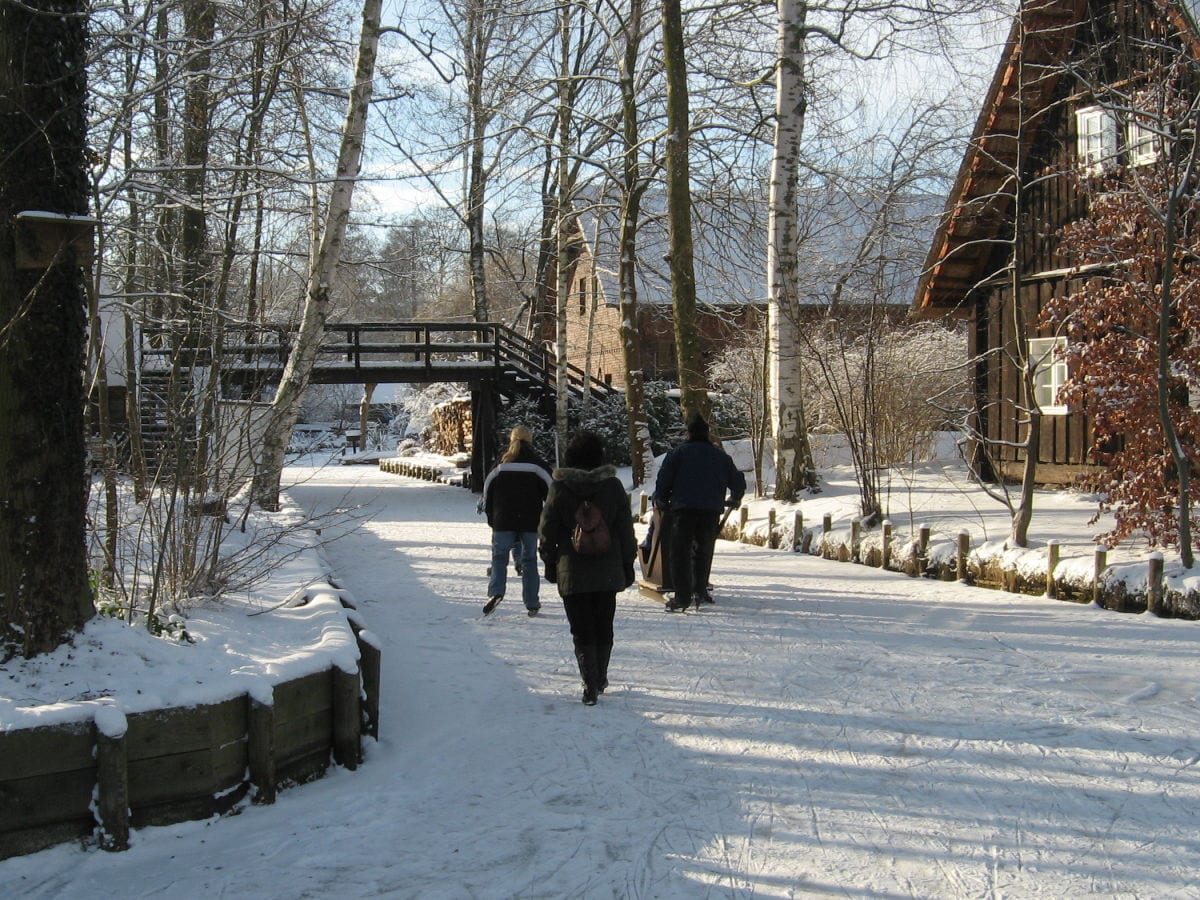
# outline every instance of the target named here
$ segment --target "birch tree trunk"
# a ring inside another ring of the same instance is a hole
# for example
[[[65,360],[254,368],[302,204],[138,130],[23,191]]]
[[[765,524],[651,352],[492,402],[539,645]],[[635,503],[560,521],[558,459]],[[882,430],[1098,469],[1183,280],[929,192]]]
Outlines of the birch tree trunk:
[[[670,245],[670,266],[677,365],[684,419],[697,412],[711,420],[711,415],[696,323],[696,290],[691,222],[690,171],[689,159],[690,127],[686,60],[680,0],[663,0],[663,47],[667,89],[666,179]]]
[[[774,456],[776,475],[775,500],[791,501],[800,490],[815,486],[816,477],[806,428],[798,321],[799,306],[797,293],[798,257],[797,195],[801,144],[807,108],[804,38],[807,18],[807,0],[778,0],[779,15],[775,138],[769,190],[767,279],[768,285],[768,350],[770,374],[770,416],[775,445]]]
[[[644,484],[650,466],[651,452],[649,423],[645,405],[644,372],[642,367],[640,333],[637,326],[638,321],[636,277],[636,243],[641,198],[645,190],[645,180],[641,178],[638,164],[639,124],[635,77],[640,51],[644,5],[642,0],[631,0],[628,17],[624,24],[624,52],[619,61],[619,80],[622,102],[622,200],[619,233],[618,277],[621,315],[620,330],[626,386],[625,391],[633,486]]]
[[[567,371],[567,308],[571,269],[568,264],[571,188],[569,142],[571,115],[569,82],[570,66],[569,30],[570,26],[570,3],[564,3],[561,10],[560,53],[560,75],[558,87],[558,125],[559,153],[557,178],[558,208],[556,234],[556,410],[555,421],[559,459],[566,447],[568,438],[569,386]]]
[[[319,246],[310,263],[305,301],[300,326],[273,402],[264,434],[262,452],[251,487],[251,501],[268,510],[278,510],[280,478],[288,442],[297,417],[300,399],[310,377],[326,322],[332,281],[338,264],[361,160],[379,40],[382,0],[365,0],[356,69],[343,130],[336,174]]]

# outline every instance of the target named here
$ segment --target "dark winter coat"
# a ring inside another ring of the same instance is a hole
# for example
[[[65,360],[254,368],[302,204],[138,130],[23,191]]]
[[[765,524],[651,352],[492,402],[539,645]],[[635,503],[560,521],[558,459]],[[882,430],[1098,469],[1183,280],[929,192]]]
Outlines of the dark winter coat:
[[[591,592],[619,591],[633,584],[636,542],[628,496],[612,465],[603,465],[594,469],[560,468],[555,470],[549,496],[543,510],[539,531],[539,552],[547,568],[547,576],[554,575],[560,596]],[[584,499],[590,500],[601,511],[609,530],[611,540],[608,552],[600,556],[584,556],[576,553],[572,545],[576,509]]]
[[[481,503],[489,525],[495,531],[536,532],[539,526],[543,505],[548,495],[551,481],[549,468],[532,451],[523,449],[514,461],[499,463],[485,478]]]
[[[706,439],[692,439],[669,452],[663,462],[656,479],[655,500],[659,505],[673,510],[688,509],[720,512],[723,506],[739,506],[746,490],[745,476],[736,466],[729,455]],[[731,495],[726,504],[726,491]]]

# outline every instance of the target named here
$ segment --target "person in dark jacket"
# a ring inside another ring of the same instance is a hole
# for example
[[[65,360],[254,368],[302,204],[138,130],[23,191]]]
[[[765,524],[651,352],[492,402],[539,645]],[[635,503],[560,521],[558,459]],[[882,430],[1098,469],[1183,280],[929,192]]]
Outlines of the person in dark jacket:
[[[707,589],[722,508],[739,506],[746,490],[746,479],[728,454],[710,441],[708,422],[698,413],[694,413],[687,422],[688,440],[667,454],[656,478],[655,502],[669,509],[672,517],[669,554],[670,572],[675,591],[674,597],[667,605],[668,611],[680,611],[694,603],[698,609],[701,602],[713,602]]]
[[[490,472],[484,482],[481,504],[492,532],[492,563],[489,571],[488,600],[484,608],[484,616],[490,614],[503,597],[506,589],[507,562],[510,554],[519,555],[518,571],[522,580],[522,599],[529,615],[534,617],[540,608],[537,557],[537,531],[543,507],[551,482],[549,467],[537,456],[532,443],[533,434],[526,426],[518,425],[510,432],[510,442],[498,465]]]
[[[552,484],[539,526],[539,552],[545,564],[547,579],[555,583],[564,603],[583,686],[582,702],[592,706],[608,684],[608,668],[613,645],[613,627],[617,592],[633,585],[636,544],[629,498],[613,466],[604,464],[604,445],[598,435],[588,431],[578,431],[565,451],[564,465],[554,471]],[[599,555],[582,555],[573,546],[576,510],[586,499],[602,513],[610,538],[608,550]]]

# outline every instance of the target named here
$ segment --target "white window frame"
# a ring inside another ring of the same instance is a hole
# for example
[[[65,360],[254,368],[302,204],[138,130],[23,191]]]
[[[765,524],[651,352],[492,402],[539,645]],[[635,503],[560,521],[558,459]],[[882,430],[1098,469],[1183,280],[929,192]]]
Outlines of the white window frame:
[[[1067,339],[1063,337],[1029,338],[1028,345],[1029,359],[1034,364],[1033,379],[1033,399],[1043,415],[1065,415],[1069,413],[1069,408],[1059,401],[1059,394],[1067,381],[1068,369],[1063,354],[1067,346]]]
[[[1160,157],[1161,137],[1134,116],[1129,119],[1127,127],[1127,149],[1130,166],[1143,166],[1155,163]]]
[[[1094,174],[1108,169],[1115,165],[1117,156],[1117,121],[1112,112],[1100,106],[1090,106],[1076,110],[1077,140],[1077,149],[1079,161],[1086,171]]]

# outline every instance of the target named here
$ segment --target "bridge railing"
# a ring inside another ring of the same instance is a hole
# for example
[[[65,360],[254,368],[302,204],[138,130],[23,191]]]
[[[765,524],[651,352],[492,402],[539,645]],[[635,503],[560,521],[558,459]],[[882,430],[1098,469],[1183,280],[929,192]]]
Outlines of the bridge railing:
[[[381,366],[411,366],[431,370],[442,366],[467,367],[489,370],[498,380],[509,367],[551,392],[556,388],[557,368],[546,347],[499,323],[408,322],[328,323],[318,351],[318,360],[334,358],[362,373],[363,382],[371,380],[370,369]],[[282,365],[287,359],[295,339],[297,327],[239,324],[227,326],[220,336],[221,357],[226,368],[241,361],[250,366],[266,362]],[[570,363],[565,367],[570,391],[577,394],[588,390],[597,395],[611,395],[614,390]],[[173,352],[167,329],[143,330],[142,357],[167,357]]]
[[[553,387],[557,382],[557,371],[555,362],[541,345],[537,344],[515,331],[503,326],[499,326],[498,337],[501,352],[509,359],[538,373],[544,384]],[[566,372],[570,389],[579,394],[589,390],[594,394],[605,396],[615,393],[614,388],[590,376],[582,369],[568,362]]]

